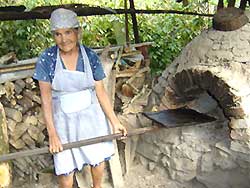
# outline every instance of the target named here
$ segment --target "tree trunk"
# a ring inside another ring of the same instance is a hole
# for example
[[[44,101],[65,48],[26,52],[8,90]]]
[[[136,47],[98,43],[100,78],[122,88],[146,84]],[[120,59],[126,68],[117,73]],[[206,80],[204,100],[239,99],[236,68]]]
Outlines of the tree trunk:
[[[7,131],[6,119],[3,107],[1,103],[0,104],[0,144],[0,155],[5,154],[9,152],[8,140]],[[6,161],[6,163],[0,163],[0,184],[1,188],[9,188],[11,183],[11,170],[9,165]]]

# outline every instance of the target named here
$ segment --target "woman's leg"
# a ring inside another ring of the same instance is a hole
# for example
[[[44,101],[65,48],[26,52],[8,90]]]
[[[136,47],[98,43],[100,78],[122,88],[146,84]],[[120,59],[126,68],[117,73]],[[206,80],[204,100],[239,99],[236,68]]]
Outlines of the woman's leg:
[[[105,162],[100,163],[98,166],[94,167],[91,167],[91,172],[93,183],[93,188],[101,188],[102,179],[104,172]]]
[[[68,175],[62,175],[58,176],[58,180],[59,188],[72,188],[73,186],[73,177],[74,173],[72,173]]]

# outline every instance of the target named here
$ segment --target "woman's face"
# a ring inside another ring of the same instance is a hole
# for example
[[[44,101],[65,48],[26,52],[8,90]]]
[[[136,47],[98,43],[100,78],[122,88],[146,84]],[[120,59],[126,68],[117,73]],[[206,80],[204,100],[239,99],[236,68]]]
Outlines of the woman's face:
[[[65,52],[69,52],[76,48],[78,40],[78,31],[77,29],[73,29],[69,28],[71,29],[58,29],[53,32],[54,36],[55,42],[58,46],[61,51]]]

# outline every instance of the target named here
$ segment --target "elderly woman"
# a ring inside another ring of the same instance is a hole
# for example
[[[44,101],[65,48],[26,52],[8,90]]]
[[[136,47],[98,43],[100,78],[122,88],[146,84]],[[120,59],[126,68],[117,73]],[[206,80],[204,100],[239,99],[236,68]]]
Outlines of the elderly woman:
[[[121,125],[114,112],[108,98],[103,85],[103,80],[105,76],[102,66],[97,55],[90,49],[78,43],[81,30],[75,13],[70,10],[60,8],[53,11],[50,18],[52,31],[56,45],[45,50],[40,56],[36,66],[35,72],[33,77],[38,80],[41,93],[42,107],[49,138],[49,151],[53,154],[55,170],[60,188],[71,188],[73,184],[73,175],[75,170],[81,170],[84,165],[90,165],[93,183],[93,188],[100,188],[104,169],[104,161],[108,160],[114,153],[114,148],[112,142],[105,142],[67,150],[63,150],[62,144],[105,135],[110,133],[108,122],[109,119],[114,132],[121,132],[125,135],[127,134],[126,129]]]

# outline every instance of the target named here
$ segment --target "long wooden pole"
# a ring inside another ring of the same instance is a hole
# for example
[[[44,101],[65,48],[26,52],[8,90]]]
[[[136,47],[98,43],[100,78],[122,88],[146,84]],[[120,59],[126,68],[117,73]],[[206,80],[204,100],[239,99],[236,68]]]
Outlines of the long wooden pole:
[[[132,10],[131,14],[133,26],[133,31],[134,35],[135,43],[139,43],[140,42],[138,29],[137,16],[136,18],[135,7],[134,2],[133,0],[129,0],[130,4],[130,10]]]
[[[128,20],[128,14],[129,13],[125,12],[125,27],[126,41],[126,45],[129,45],[130,42],[129,35]],[[124,0],[124,6],[126,12],[128,8],[127,5],[127,0]]]
[[[104,136],[93,138],[88,139],[70,143],[66,144],[63,144],[63,148],[64,150],[68,149],[77,148],[83,146],[109,141],[116,139],[119,139],[123,137],[122,133],[115,133],[117,134],[112,134]],[[25,157],[36,155],[40,155],[42,154],[49,153],[49,149],[47,145],[46,147],[30,150],[23,151],[12,153],[7,154],[3,155],[0,155],[0,162],[2,162],[20,158]],[[148,127],[136,129],[129,131],[127,136],[131,136],[143,134],[147,132],[150,132],[155,131],[160,129],[160,127],[158,126],[151,126],[153,127]]]
[[[88,16],[99,15],[118,14],[123,14],[127,13],[132,14],[130,13],[143,14],[172,14],[191,15],[198,16],[213,17],[213,14],[206,14],[194,12],[190,12],[174,10],[137,10],[111,9],[114,11],[105,10],[101,10],[97,8],[92,8],[88,7],[88,10],[83,8],[84,9],[78,10],[74,10],[77,14],[79,16]],[[15,20],[23,20],[42,19],[47,19],[51,16],[50,15],[51,12],[45,12],[43,13],[39,12],[32,11],[28,12],[0,12],[0,21]]]

